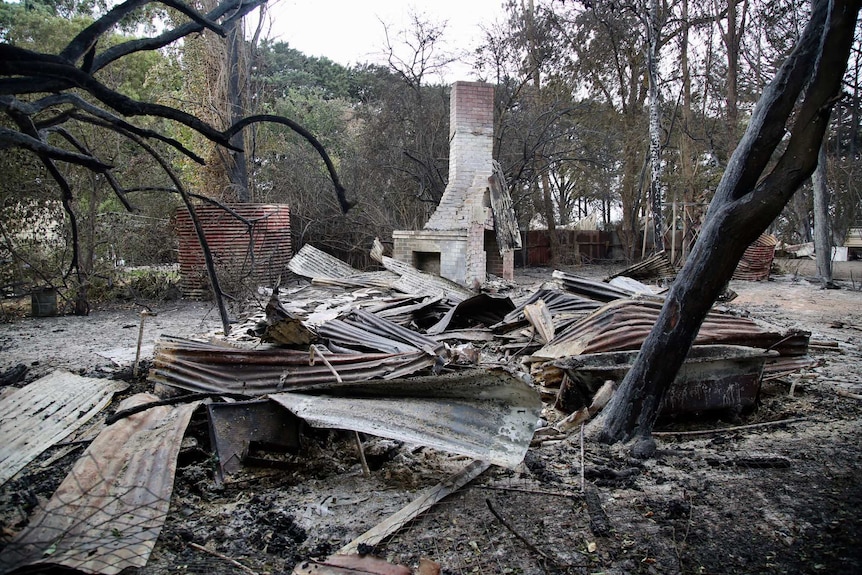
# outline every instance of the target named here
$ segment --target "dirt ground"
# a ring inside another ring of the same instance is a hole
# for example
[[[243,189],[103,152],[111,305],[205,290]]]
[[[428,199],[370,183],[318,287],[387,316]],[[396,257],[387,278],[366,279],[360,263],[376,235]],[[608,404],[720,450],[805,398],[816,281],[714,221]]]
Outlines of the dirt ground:
[[[727,308],[782,328],[810,330],[815,367],[764,382],[757,410],[750,414],[660,424],[657,429],[658,454],[647,461],[631,459],[621,447],[586,443],[583,460],[577,435],[529,450],[523,465],[514,471],[493,467],[372,550],[382,557],[414,568],[423,557],[441,563],[443,573],[608,573],[862,573],[862,441],[862,401],[838,392],[862,393],[862,290],[862,268],[850,262],[835,274],[842,289],[820,290],[806,261],[788,261],[769,282],[731,282],[738,296]],[[215,484],[206,420],[201,412],[192,421],[180,457],[169,517],[144,573],[290,573],[299,561],[328,555],[412,500],[420,490],[438,483],[468,464],[467,459],[368,437],[372,474],[364,478],[348,436],[334,431],[309,435],[301,460],[289,470],[249,470],[223,485]],[[133,379],[130,368],[140,324],[139,305],[114,306],[95,310],[89,317],[19,318],[0,324],[0,373],[21,363],[29,368],[24,384],[61,367],[84,375],[125,379],[133,384],[127,394],[150,388],[144,379]],[[53,447],[0,489],[0,548],[25,525],[30,511],[48,498],[80,454],[83,446],[64,453]],[[187,336],[217,332],[218,316],[210,304],[181,302],[151,303],[158,315],[145,320],[144,358],[159,334]],[[520,272],[519,283],[526,288],[550,279],[550,270],[533,269]],[[599,276],[604,270],[572,268],[571,273]]]

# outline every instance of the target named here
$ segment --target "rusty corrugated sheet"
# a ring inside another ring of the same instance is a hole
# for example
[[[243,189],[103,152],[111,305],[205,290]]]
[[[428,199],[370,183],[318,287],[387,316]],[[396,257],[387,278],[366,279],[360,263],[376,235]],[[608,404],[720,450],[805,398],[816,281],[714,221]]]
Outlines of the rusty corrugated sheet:
[[[774,257],[775,248],[778,242],[774,236],[767,234],[762,234],[758,239],[747,248],[735,270],[732,278],[736,280],[759,281],[763,281],[768,279]]]
[[[434,365],[438,358],[424,351],[401,353],[324,353],[332,369],[316,356],[311,356],[309,352],[277,348],[247,350],[228,346],[162,335],[156,346],[153,366],[149,373],[149,381],[196,392],[221,393],[256,396],[297,388],[301,389],[330,384],[335,381],[333,368],[346,383],[378,378],[388,379],[406,376]]]
[[[613,351],[635,350],[639,348],[657,320],[662,306],[660,302],[645,300],[618,300],[608,304],[559,333],[551,343],[536,352],[533,356],[549,358]],[[752,320],[711,311],[706,317],[695,340],[694,345],[722,344],[774,349],[784,356],[806,355],[809,334],[802,332],[781,333],[763,328]]]
[[[60,566],[84,572],[112,575],[129,568],[141,568],[145,566],[167,516],[181,440],[196,404],[154,407],[121,420],[102,431],[77,462],[46,505],[31,517],[29,524],[0,554],[0,572],[5,573],[21,567],[38,564]],[[159,400],[155,395],[137,394],[123,402],[120,407],[124,408]]]
[[[599,282],[576,276],[560,270],[555,270],[551,275],[562,283],[563,288],[572,293],[586,297],[601,302],[608,302],[616,299],[627,298],[631,296],[631,292],[615,287],[603,282]]]
[[[380,382],[338,387],[338,396],[291,393],[276,394],[270,397],[313,426],[353,430],[452,452],[512,468],[521,462],[529,446],[542,405],[538,393],[518,378],[498,370],[471,370],[442,376]]]
[[[259,285],[273,286],[286,268],[292,254],[289,207],[285,205],[242,203],[227,206],[235,213],[252,222],[251,230],[244,222],[217,206],[209,205],[196,206],[195,211],[200,222],[217,267],[221,272],[236,277],[248,277]],[[176,231],[178,238],[178,258],[180,266],[181,286],[184,296],[199,298],[209,293],[209,285],[202,251],[189,213],[184,208],[176,213]]]
[[[65,371],[57,371],[11,393],[0,401],[0,479],[1,486],[42,452],[80,427],[110,403],[114,393],[121,391],[127,387],[125,383],[112,380],[82,377]]]

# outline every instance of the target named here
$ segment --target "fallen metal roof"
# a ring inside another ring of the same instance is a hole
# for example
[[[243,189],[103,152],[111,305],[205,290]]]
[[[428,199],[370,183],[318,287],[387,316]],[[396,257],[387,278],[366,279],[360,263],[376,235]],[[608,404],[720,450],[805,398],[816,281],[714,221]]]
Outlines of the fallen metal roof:
[[[252,350],[162,335],[156,346],[153,366],[149,374],[150,381],[196,392],[220,393],[256,396],[279,392],[293,388],[306,388],[334,383],[337,379],[333,371],[345,382],[364,381],[370,379],[403,377],[434,365],[438,358],[424,351],[401,353],[323,353],[329,364],[324,363],[316,353],[313,357],[309,352],[270,347]]]
[[[658,318],[662,304],[654,301],[625,299],[612,302],[560,332],[552,342],[533,354],[537,358],[553,358],[602,352],[639,349]],[[752,320],[711,311],[706,317],[695,340],[694,345],[723,344],[774,349],[784,356],[806,355],[809,334],[802,332],[792,332],[785,334],[763,328]]]
[[[289,270],[296,274],[310,278],[347,278],[361,273],[341,260],[324,252],[310,244],[305,244],[291,259],[287,266]]]
[[[480,293],[463,300],[453,307],[434,325],[428,328],[426,332],[431,335],[437,335],[448,329],[450,325],[455,328],[461,328],[470,327],[475,323],[489,326],[497,323],[510,312],[514,309],[514,305],[509,297]]]
[[[43,451],[76,430],[109,404],[114,394],[128,387],[125,383],[113,380],[82,377],[68,372],[58,370],[12,393],[0,401],[0,457],[0,486],[7,481]]]
[[[529,446],[542,405],[539,394],[520,379],[500,370],[471,370],[439,376],[338,386],[338,396],[301,393],[282,393],[269,396],[313,426],[353,430],[452,452],[511,468],[521,463]]]
[[[616,299],[627,298],[634,294],[626,290],[612,286],[606,283],[587,279],[559,270],[554,270],[551,276],[559,280],[564,288],[568,291],[601,302],[608,302]]]
[[[87,573],[116,574],[130,567],[144,568],[168,513],[181,440],[197,403],[183,405],[154,407],[121,420],[103,430],[89,446],[45,506],[34,513],[27,526],[0,552],[0,572],[4,573],[29,565],[58,565]],[[122,409],[159,400],[154,394],[142,393],[129,398],[120,405]]]
[[[363,351],[371,350],[386,353],[402,353],[423,351],[435,357],[443,353],[444,346],[431,338],[363,310],[355,309],[341,318],[324,323],[317,328],[318,335],[341,348]]]
[[[676,271],[670,260],[666,251],[661,251],[610,276],[608,279],[623,276],[638,280],[643,280],[667,278],[672,278],[676,276]]]
[[[542,299],[553,317],[565,313],[581,314],[585,315],[601,307],[600,302],[562,291],[542,288],[533,293],[505,316],[501,322],[490,327],[494,329],[503,328],[512,324],[525,323],[524,307],[533,304]]]

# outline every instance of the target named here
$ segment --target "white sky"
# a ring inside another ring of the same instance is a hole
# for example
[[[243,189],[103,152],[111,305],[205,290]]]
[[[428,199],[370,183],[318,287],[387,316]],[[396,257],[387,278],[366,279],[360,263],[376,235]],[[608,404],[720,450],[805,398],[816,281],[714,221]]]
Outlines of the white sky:
[[[280,0],[269,5],[272,24],[269,36],[285,43],[309,56],[326,57],[333,61],[347,66],[365,62],[382,64],[381,54],[385,46],[384,22],[392,35],[409,27],[411,11],[429,22],[439,24],[446,23],[442,47],[452,53],[472,51],[484,38],[481,26],[488,28],[504,18],[503,0]],[[469,66],[452,65],[444,81],[469,80]]]

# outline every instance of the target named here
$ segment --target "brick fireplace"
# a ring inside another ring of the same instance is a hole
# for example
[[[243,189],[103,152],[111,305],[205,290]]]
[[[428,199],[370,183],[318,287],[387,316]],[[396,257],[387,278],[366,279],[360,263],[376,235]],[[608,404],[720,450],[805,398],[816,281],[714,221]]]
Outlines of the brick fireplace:
[[[457,82],[452,86],[450,98],[450,146],[448,183],[439,205],[422,230],[397,230],[393,232],[394,258],[424,271],[435,273],[469,287],[475,287],[485,282],[488,272],[508,279],[513,279],[514,253],[511,246],[500,248],[495,231],[495,219],[492,207],[490,183],[494,170],[492,154],[493,144],[494,86],[485,83],[471,82]]]

